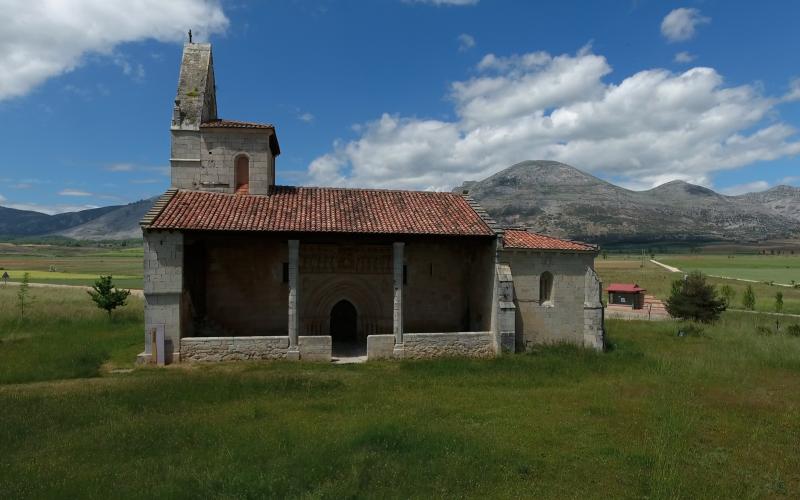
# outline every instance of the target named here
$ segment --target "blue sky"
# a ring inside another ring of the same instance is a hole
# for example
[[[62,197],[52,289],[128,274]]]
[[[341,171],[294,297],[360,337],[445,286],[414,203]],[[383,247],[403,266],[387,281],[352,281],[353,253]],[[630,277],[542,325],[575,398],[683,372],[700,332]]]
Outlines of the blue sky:
[[[184,34],[189,29],[213,43],[220,117],[275,123],[282,150],[277,165],[279,183],[446,190],[468,179],[480,179],[514,163],[530,159],[557,159],[630,188],[643,189],[678,178],[731,193],[765,189],[781,182],[800,186],[800,69],[798,65],[800,2],[656,1],[533,2],[492,0],[260,1],[147,0],[116,2],[104,0],[32,1],[12,6],[0,0],[0,22],[0,64],[11,69],[0,76],[0,115],[4,153],[0,165],[0,205],[54,212],[130,202],[157,194],[168,188],[169,122]]]

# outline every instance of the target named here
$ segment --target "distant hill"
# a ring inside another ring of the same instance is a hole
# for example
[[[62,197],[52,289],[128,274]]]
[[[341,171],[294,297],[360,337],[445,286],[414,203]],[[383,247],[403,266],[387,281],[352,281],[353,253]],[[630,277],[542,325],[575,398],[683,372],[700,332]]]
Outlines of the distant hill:
[[[138,222],[158,197],[127,204],[52,215],[29,211],[0,207],[0,238],[54,235],[68,237],[76,239],[105,240],[138,238],[142,236]]]
[[[483,180],[466,182],[454,191],[466,191],[494,217],[506,225],[525,225],[534,230],[558,236],[607,243],[673,241],[755,241],[800,236],[800,188],[781,186],[768,191],[737,196],[726,196],[709,189],[680,181],[673,181],[647,191],[633,191],[611,184],[563,163],[548,161],[527,161],[512,166]]]
[[[58,235],[80,240],[116,240],[140,238],[142,234],[139,222],[154,203],[158,196],[126,205],[120,206],[86,222],[54,233]]]
[[[52,215],[45,214],[33,211],[19,210],[0,206],[0,236],[26,236],[41,235],[58,232],[87,222],[115,210],[120,207],[112,206],[67,213]]]

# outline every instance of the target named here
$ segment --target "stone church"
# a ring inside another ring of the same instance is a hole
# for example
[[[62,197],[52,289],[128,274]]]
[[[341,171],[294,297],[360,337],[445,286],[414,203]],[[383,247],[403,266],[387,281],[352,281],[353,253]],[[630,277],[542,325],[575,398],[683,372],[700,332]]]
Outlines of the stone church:
[[[218,115],[211,44],[187,43],[184,48],[171,124],[171,186],[141,222],[144,239],[145,348],[139,361],[150,361],[159,345],[166,362],[278,359],[329,361],[333,358],[360,356],[375,359],[450,356],[491,356],[523,351],[535,344],[565,342],[602,350],[604,338],[600,283],[593,269],[596,246],[553,238],[520,229],[502,229],[465,193],[285,186],[276,185],[276,158],[282,153],[274,125],[221,119]]]

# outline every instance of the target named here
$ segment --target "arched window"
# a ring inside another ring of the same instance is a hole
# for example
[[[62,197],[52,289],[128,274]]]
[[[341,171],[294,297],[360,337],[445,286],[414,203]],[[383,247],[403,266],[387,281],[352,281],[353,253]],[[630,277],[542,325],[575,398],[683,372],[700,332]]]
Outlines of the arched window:
[[[541,304],[550,303],[552,302],[553,280],[553,275],[548,271],[546,271],[541,274],[540,279],[540,291],[539,295]]]
[[[241,155],[235,158],[235,189],[237,193],[247,193],[249,189],[249,158],[245,155]]]

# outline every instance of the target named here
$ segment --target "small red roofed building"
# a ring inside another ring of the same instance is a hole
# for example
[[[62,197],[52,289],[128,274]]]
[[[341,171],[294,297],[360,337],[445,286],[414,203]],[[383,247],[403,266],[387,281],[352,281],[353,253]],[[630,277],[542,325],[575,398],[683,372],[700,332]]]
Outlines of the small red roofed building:
[[[641,309],[644,305],[646,289],[639,287],[638,284],[616,283],[612,283],[607,287],[608,297],[608,303],[615,305],[629,306],[634,309]]]
[[[167,362],[277,359],[330,361],[334,356],[365,355],[369,359],[450,356],[494,356],[543,343],[566,342],[603,349],[602,287],[592,266],[598,249],[592,245],[549,237],[521,229],[502,229],[467,195],[443,192],[276,186],[275,162],[280,150],[274,125],[220,119],[217,115],[214,71],[210,44],[187,43],[184,48],[171,126],[171,187],[141,221],[144,239],[145,348],[139,360],[150,362],[153,352],[164,353]]]

